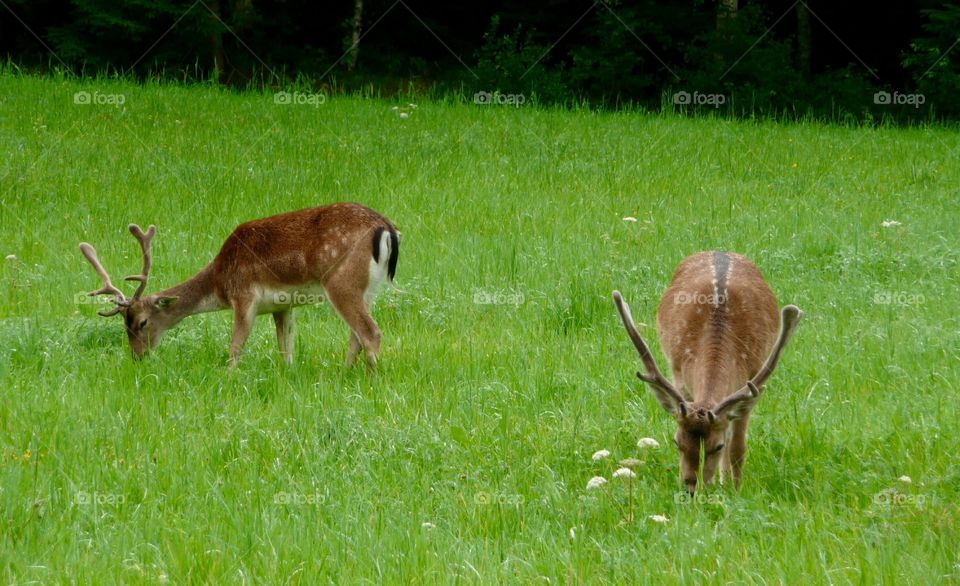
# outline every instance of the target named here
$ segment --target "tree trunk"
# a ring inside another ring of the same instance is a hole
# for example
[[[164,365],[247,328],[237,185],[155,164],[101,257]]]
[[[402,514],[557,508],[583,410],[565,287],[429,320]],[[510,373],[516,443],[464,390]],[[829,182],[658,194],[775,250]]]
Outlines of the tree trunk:
[[[812,39],[811,37],[810,16],[809,10],[803,2],[799,2],[796,6],[797,26],[797,61],[799,70],[804,77],[809,77],[811,73]]]
[[[362,28],[362,20],[363,0],[355,0],[354,13],[352,25],[351,45],[349,50],[350,54],[347,63],[347,71],[352,73],[355,69],[358,57],[360,40]]]

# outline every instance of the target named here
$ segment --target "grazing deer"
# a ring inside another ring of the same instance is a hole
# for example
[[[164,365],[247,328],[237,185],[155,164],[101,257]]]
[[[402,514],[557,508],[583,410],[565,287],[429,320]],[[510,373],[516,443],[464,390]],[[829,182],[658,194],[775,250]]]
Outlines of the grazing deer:
[[[230,367],[236,366],[256,315],[271,313],[274,319],[281,355],[288,364],[292,363],[294,346],[293,307],[328,299],[350,328],[349,346],[346,365],[352,366],[362,346],[369,368],[375,367],[382,334],[368,312],[380,285],[386,279],[393,280],[399,252],[399,234],[391,222],[371,209],[353,203],[340,203],[286,213],[240,224],[227,239],[214,260],[193,277],[175,286],[144,296],[152,260],[151,242],[157,230],[152,224],[146,232],[133,223],[128,228],[139,242],[143,255],[143,266],[140,274],[125,278],[140,283],[131,299],[112,284],[92,245],[81,243],[79,248],[101,278],[103,286],[88,295],[112,295],[115,307],[98,313],[103,316],[122,315],[132,353],[137,359],[156,347],[165,331],[192,314],[230,309],[234,316],[230,355]]]
[[[720,463],[722,483],[724,474],[731,474],[735,486],[739,489],[746,446],[746,434],[750,412],[764,390],[763,385],[776,367],[779,357],[803,314],[795,305],[785,305],[778,324],[777,301],[756,266],[740,254],[702,251],[689,257],[680,263],[657,311],[657,326],[662,348],[672,367],[674,385],[661,374],[648,347],[637,331],[628,306],[618,291],[613,291],[613,297],[628,334],[638,351],[646,371],[636,375],[646,383],[659,403],[676,418],[678,426],[674,441],[680,453],[680,474],[688,492],[693,495],[697,486],[701,452],[703,456],[702,483],[710,483]]]

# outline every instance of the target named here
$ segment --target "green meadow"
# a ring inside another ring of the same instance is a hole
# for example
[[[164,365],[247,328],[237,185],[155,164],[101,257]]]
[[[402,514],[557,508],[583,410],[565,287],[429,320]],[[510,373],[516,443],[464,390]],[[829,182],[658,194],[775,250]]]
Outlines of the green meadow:
[[[25,76],[0,72],[0,423],[0,581],[7,583],[344,583],[652,583],[848,584],[960,582],[960,401],[960,236],[960,136],[954,128],[865,126],[676,116],[672,114],[473,104],[471,99],[407,100],[332,96],[278,105],[272,93],[109,80]],[[378,373],[343,369],[348,329],[327,305],[298,308],[295,364],[283,365],[270,318],[260,317],[237,370],[226,369],[231,317],[227,311],[188,318],[145,361],[132,361],[120,319],[97,316],[106,306],[83,296],[100,282],[77,248],[80,241],[92,242],[116,282],[140,269],[140,250],[125,226],[157,224],[150,291],[185,280],[214,257],[226,236],[242,221],[337,201],[362,202],[392,219],[403,234],[395,288],[384,287],[372,312],[384,333]],[[757,263],[781,304],[795,303],[806,313],[752,417],[743,487],[711,486],[692,503],[681,493],[673,422],[633,374],[640,365],[611,301],[611,290],[621,289],[664,371],[653,314],[676,265],[690,253],[714,249],[740,252]],[[623,458],[638,458],[635,480],[610,477]],[[586,489],[594,475],[609,479],[597,490]],[[637,447],[645,436],[661,447]]]

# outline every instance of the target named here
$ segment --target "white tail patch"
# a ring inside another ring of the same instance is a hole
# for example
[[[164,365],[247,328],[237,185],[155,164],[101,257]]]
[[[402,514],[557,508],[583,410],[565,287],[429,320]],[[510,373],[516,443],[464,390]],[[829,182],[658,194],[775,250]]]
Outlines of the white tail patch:
[[[379,261],[375,261],[371,255],[369,270],[368,284],[364,294],[364,300],[368,306],[372,305],[381,284],[387,279],[388,273],[388,266],[391,253],[391,247],[390,232],[385,230],[381,233],[379,245]]]

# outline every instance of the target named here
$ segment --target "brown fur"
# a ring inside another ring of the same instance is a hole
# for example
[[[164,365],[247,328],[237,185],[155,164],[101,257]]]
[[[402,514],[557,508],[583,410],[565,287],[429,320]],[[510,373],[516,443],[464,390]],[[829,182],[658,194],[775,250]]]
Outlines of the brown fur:
[[[697,485],[700,460],[703,454],[702,482],[710,483],[719,464],[739,487],[746,445],[746,433],[750,412],[802,313],[793,306],[784,307],[782,321],[778,316],[777,301],[756,266],[743,256],[732,253],[700,252],[681,261],[660,303],[657,314],[657,327],[662,347],[670,363],[674,382],[670,383],[660,373],[645,343],[636,332],[627,306],[618,292],[613,294],[625,325],[645,364],[647,374],[637,373],[647,383],[663,407],[674,415],[678,424],[675,442],[681,454],[680,470],[683,482],[692,494]]]
[[[310,294],[310,299],[322,292],[351,328],[347,364],[352,365],[361,347],[365,350],[368,366],[374,366],[380,345],[380,331],[368,312],[373,297],[367,298],[373,247],[379,245],[373,241],[378,229],[396,234],[396,227],[379,213],[358,204],[340,203],[281,214],[240,224],[226,240],[214,260],[191,279],[157,293],[128,301],[120,299],[117,306],[123,315],[132,351],[137,358],[157,346],[164,332],[186,317],[201,312],[231,309],[235,317],[230,350],[231,366],[237,362],[257,314],[273,313],[281,353],[285,361],[292,362],[294,333],[293,307]],[[100,271],[95,253],[88,244],[87,259]],[[283,303],[285,292],[290,302]]]

